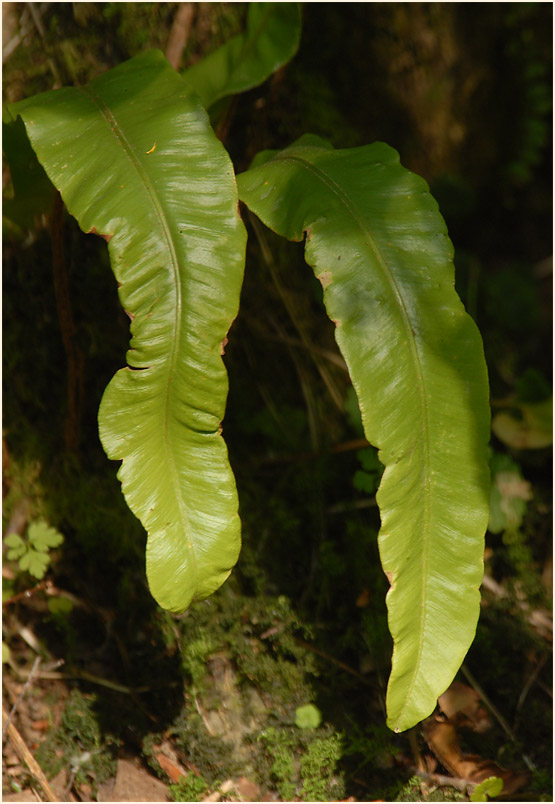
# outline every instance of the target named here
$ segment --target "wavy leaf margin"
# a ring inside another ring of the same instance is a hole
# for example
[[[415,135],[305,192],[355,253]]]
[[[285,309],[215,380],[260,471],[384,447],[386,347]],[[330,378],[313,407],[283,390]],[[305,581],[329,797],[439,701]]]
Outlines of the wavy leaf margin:
[[[117,372],[105,391],[99,411],[99,430],[108,457],[123,461],[118,474],[127,503],[148,531],[147,572],[151,593],[162,607],[178,612],[212,593],[228,576],[240,552],[240,530],[236,489],[221,431],[228,386],[222,355],[226,334],[237,313],[243,273],[246,234],[240,218],[233,169],[227,153],[213,133],[200,102],[158,51],[147,51],[94,80],[85,87],[56,90],[13,105],[10,114],[23,119],[33,149],[83,231],[101,234],[107,241],[121,301],[132,321],[127,367]]]
[[[349,368],[359,401],[366,438],[377,447],[385,469],[377,497],[382,519],[379,542],[382,565],[391,585],[387,596],[389,628],[395,641],[387,697],[388,725],[395,731],[407,730],[432,712],[438,698],[452,681],[474,637],[479,611],[485,529],[488,521],[489,481],[487,450],[490,422],[487,373],[479,331],[464,309],[454,289],[453,249],[443,220],[424,180],[402,167],[397,152],[383,143],[337,151],[321,139],[307,134],[284,151],[260,153],[255,166],[238,177],[239,197],[267,226],[288,239],[300,241],[306,233],[305,255],[323,286],[326,311],[336,325],[336,339]]]

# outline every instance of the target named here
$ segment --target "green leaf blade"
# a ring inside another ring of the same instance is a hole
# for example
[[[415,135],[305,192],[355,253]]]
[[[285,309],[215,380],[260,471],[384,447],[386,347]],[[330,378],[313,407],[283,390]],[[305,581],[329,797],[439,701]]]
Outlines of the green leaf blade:
[[[205,107],[209,108],[217,101],[226,96],[239,93],[259,85],[294,56],[299,46],[301,31],[301,12],[299,3],[265,3],[253,2],[248,4],[247,30],[231,39],[211,54],[184,72],[183,77],[197,93]]]
[[[26,551],[28,547],[20,535],[12,532],[6,535],[4,539],[4,544],[9,548],[7,555],[8,560],[18,560]]]
[[[391,585],[387,597],[389,624],[394,641],[392,671],[388,691],[388,724],[395,730],[405,730],[429,714],[455,674],[473,638],[479,611],[479,588],[483,572],[483,540],[488,514],[489,483],[486,446],[489,436],[488,382],[480,335],[455,294],[452,248],[442,219],[424,181],[402,167],[395,151],[383,144],[335,152],[312,136],[303,138],[265,164],[238,177],[240,198],[275,232],[297,241],[306,233],[306,258],[322,283],[327,313],[336,324],[336,339],[348,365],[360,405],[366,438],[380,450],[379,456],[385,468],[377,498],[383,520],[379,540],[382,565]]]
[[[122,304],[132,318],[127,367],[117,372],[105,391],[98,415],[101,441],[109,457],[122,462],[118,475],[128,504],[148,532],[147,573],[151,592],[162,607],[178,612],[214,591],[228,576],[239,554],[240,531],[235,484],[220,429],[229,386],[222,358],[224,340],[238,309],[246,236],[238,214],[236,189],[230,160],[210,128],[205,111],[159,52],[149,51],[102,76],[84,88],[59,90],[17,105],[37,155],[83,230],[106,237]]]
[[[42,552],[46,552],[50,549],[60,546],[64,542],[64,537],[54,528],[50,526],[43,520],[38,520],[30,524],[28,531],[28,538],[34,549]]]
[[[27,570],[31,575],[39,580],[43,578],[46,573],[50,560],[49,555],[43,552],[39,552],[30,549],[20,561],[20,565],[21,569]]]

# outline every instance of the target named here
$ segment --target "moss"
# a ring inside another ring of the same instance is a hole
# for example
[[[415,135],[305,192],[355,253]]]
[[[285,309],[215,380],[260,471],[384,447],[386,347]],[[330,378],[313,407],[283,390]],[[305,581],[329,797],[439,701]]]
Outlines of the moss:
[[[277,789],[281,799],[287,801],[296,797],[306,801],[324,801],[341,799],[344,795],[344,784],[341,774],[337,773],[336,766],[341,756],[341,738],[328,727],[310,731],[284,726],[269,726],[258,734],[254,747],[257,752],[257,771],[259,782],[264,786]]]
[[[283,705],[298,705],[310,698],[305,676],[317,673],[313,656],[295,641],[295,634],[300,632],[307,636],[307,631],[285,597],[270,597],[250,598],[238,595],[230,585],[225,587],[209,601],[192,608],[181,623],[184,669],[195,686],[201,683],[205,662],[211,652],[224,649],[243,681],[248,681]]]
[[[182,656],[183,666],[186,672],[190,677],[194,687],[199,687],[206,674],[206,661],[209,655],[217,649],[217,645],[213,638],[203,633],[198,638],[188,642],[184,642]]]
[[[336,775],[336,765],[341,757],[342,750],[341,741],[338,735],[334,734],[327,737],[318,737],[309,745],[306,753],[300,760],[301,775],[303,781],[302,796],[305,801],[326,801],[332,799],[341,799],[344,795],[344,784],[342,779]]]
[[[281,798],[286,801],[292,800],[296,791],[296,770],[294,756],[295,740],[290,732],[270,727],[260,733],[258,740],[259,745],[261,744],[269,765],[269,773],[267,778],[262,778],[262,782],[272,787],[276,787]]]
[[[206,795],[209,786],[202,776],[198,776],[193,773],[189,773],[185,778],[180,778],[178,784],[170,785],[169,788],[173,801],[180,802],[196,802],[201,800]]]
[[[210,786],[218,779],[231,777],[238,769],[237,763],[234,759],[233,745],[229,744],[219,737],[208,733],[202,717],[194,710],[195,704],[188,700],[182,711],[167,732],[168,736],[172,737],[175,745],[189,761],[193,763]],[[154,760],[151,765],[159,772],[159,766]],[[142,750],[147,753],[146,739]]]
[[[412,801],[419,802],[423,800],[422,781],[418,776],[413,776],[399,789],[393,792],[390,800],[395,801]],[[465,796],[460,792],[455,791],[453,788],[445,787],[440,787],[430,792],[426,790],[426,801],[460,801],[467,800]]]
[[[116,769],[115,747],[116,741],[109,738],[103,738],[95,711],[96,696],[83,694],[75,688],[68,697],[59,727],[39,746],[36,756],[38,762],[51,778],[63,768],[69,768],[77,785],[85,783],[96,785],[115,775]]]

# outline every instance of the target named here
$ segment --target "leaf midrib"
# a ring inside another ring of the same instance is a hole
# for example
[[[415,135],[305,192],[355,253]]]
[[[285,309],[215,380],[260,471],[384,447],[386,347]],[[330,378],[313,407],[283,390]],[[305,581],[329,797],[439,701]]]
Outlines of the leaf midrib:
[[[182,494],[174,456],[170,446],[168,427],[170,415],[170,395],[171,377],[175,376],[178,345],[180,343],[182,315],[182,295],[179,277],[179,262],[167,218],[161,201],[135,149],[125,134],[119,122],[106,102],[89,85],[75,88],[97,106],[111,132],[122,147],[123,151],[138,175],[141,183],[150,200],[161,225],[166,242],[176,295],[174,326],[170,357],[168,364],[164,406],[163,433],[164,447],[180,515],[183,522],[186,540],[195,570],[195,576],[198,570],[198,564],[193,542],[189,536],[190,524]]]
[[[300,165],[325,184],[347,210],[355,221],[381,269],[386,281],[390,286],[397,302],[408,338],[417,372],[418,385],[424,416],[423,432],[425,463],[424,481],[425,493],[425,533],[429,535],[431,514],[430,491],[429,481],[430,475],[429,408],[424,380],[422,365],[416,344],[410,318],[399,287],[368,226],[358,213],[345,192],[329,175],[312,163],[292,154],[280,153],[274,157],[272,161],[292,161]],[[396,721],[401,721],[404,711],[408,706],[421,662],[425,628],[425,615],[427,596],[426,572],[429,562],[430,539],[427,535],[422,553],[422,597],[423,601],[419,639],[418,662],[415,667],[405,700],[406,702]]]

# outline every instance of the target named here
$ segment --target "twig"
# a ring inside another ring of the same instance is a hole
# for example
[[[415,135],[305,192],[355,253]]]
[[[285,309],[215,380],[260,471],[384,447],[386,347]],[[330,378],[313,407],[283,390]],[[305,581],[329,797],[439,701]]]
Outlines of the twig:
[[[5,532],[6,536],[13,533],[17,534],[21,536],[25,530],[29,516],[30,501],[26,498],[23,498],[15,505]]]
[[[54,200],[54,205],[51,217],[51,238],[54,287],[58,316],[67,364],[67,378],[68,410],[65,431],[66,447],[70,450],[76,450],[79,444],[84,390],[84,357],[76,339],[76,327],[72,310],[67,267],[64,245],[64,207],[61,195],[57,193]]]
[[[33,587],[25,590],[7,599],[2,601],[2,606],[7,606],[13,604],[18,601],[24,599],[29,599],[34,593],[38,592],[47,588],[48,581],[41,581]]]
[[[372,682],[360,673],[341,661],[325,652],[324,651],[297,637],[294,637],[295,642],[306,649],[318,655],[335,664],[343,670],[358,679],[362,683],[367,686],[372,686]]]
[[[338,503],[327,508],[327,512],[330,514],[337,514],[378,506],[375,497],[366,499],[358,500],[342,503]]]
[[[22,43],[33,27],[33,23],[30,19],[29,10],[25,7],[20,15],[18,22],[16,19],[17,12],[14,4],[2,3],[2,32],[7,40],[6,44],[2,46],[2,63],[4,64],[21,43]]]
[[[511,728],[503,716],[491,701],[464,663],[461,668],[461,669],[468,681],[475,690],[485,705],[497,720],[507,734],[511,741],[516,742],[516,738]]]
[[[203,802],[218,802],[223,795],[227,795],[229,792],[235,788],[235,783],[232,779],[228,779],[221,784],[218,789],[201,800]]]
[[[4,740],[6,731],[9,726],[18,707],[30,684],[33,677],[41,661],[40,656],[37,656],[29,673],[26,681],[11,710],[5,725],[3,724],[2,736]]]
[[[411,751],[413,758],[414,763],[416,768],[421,767],[424,765],[422,758],[419,748],[415,728],[409,729],[407,734]]]
[[[338,443],[327,448],[326,450],[301,452],[293,454],[287,455],[269,456],[256,460],[256,465],[269,465],[314,460],[324,457],[332,453],[336,453],[345,452],[363,449],[369,446],[369,442],[364,438],[360,438]]]
[[[464,793],[470,788],[473,790],[477,783],[457,777],[453,777],[414,769],[414,774],[428,783],[434,784],[439,787],[444,786],[451,787]]]
[[[48,782],[44,773],[25,743],[19,732],[13,723],[8,723],[9,718],[3,706],[2,709],[2,720],[6,725],[7,733],[18,756],[27,766],[30,772],[40,785],[48,801],[55,802],[59,801]]]
[[[258,321],[254,316],[250,316],[246,313],[245,318],[248,321],[249,327],[255,329],[262,338],[307,350],[316,353],[348,374],[349,371],[343,358],[339,352],[336,353],[328,349],[323,348],[283,334],[276,335],[268,331],[265,326]]]
[[[33,2],[29,2],[29,9],[34,23],[41,38],[45,41],[45,32],[44,28],[40,14],[36,8],[36,4]]]
[[[18,634],[34,652],[40,655],[41,651],[41,644],[33,632],[29,627],[23,625],[14,618],[12,618]]]
[[[516,731],[520,711],[529,692],[534,683],[537,679],[546,662],[547,657],[543,656],[538,662],[524,685],[518,700],[515,710],[515,715],[513,723],[513,729]]]
[[[547,614],[538,609],[532,611],[525,601],[518,600],[514,600],[514,604],[526,617],[530,625],[543,637],[552,642],[553,625],[552,618]],[[484,575],[481,587],[501,599],[509,599],[509,595],[503,587],[488,575]]]
[[[292,304],[279,279],[278,270],[265,237],[263,228],[256,217],[249,211],[248,215],[260,247],[263,259],[268,269],[276,289],[294,327],[308,350],[317,369],[332,399],[340,411],[344,412],[344,403],[342,395],[327,367],[315,352],[311,349],[311,345],[298,316],[296,315]]]
[[[179,69],[180,64],[183,51],[188,41],[195,10],[194,3],[182,3],[178,6],[170,31],[165,53],[167,59],[175,70]]]
[[[38,678],[49,680],[63,680],[76,679],[95,684],[120,693],[131,695],[146,693],[156,689],[164,689],[177,686],[179,682],[165,682],[160,685],[146,685],[134,688],[91,674],[85,671],[77,672],[78,671],[65,673],[49,670],[38,673]]]

